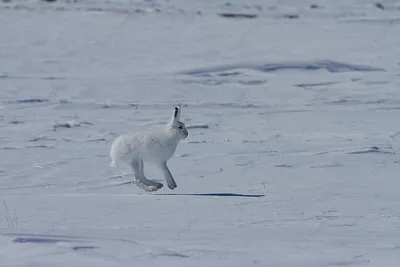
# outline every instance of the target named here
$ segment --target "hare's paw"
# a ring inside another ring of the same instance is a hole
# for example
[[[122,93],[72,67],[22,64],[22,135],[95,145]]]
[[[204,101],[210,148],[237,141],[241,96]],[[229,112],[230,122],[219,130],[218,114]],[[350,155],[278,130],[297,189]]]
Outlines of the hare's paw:
[[[155,185],[147,186],[149,188],[149,192],[157,191],[158,190],[162,188],[163,186],[163,184],[159,184]]]
[[[148,192],[153,192],[158,190],[162,188],[163,186],[163,184],[153,185],[147,185],[141,182],[135,182],[137,186],[144,190]]]
[[[167,183],[168,187],[172,190],[176,188],[177,186],[174,180],[170,181],[171,180],[167,181]]]
[[[147,180],[148,183],[145,183],[152,186],[155,186],[160,189],[163,187],[163,184],[158,182],[154,180]]]
[[[164,184],[153,181],[154,182],[154,186],[155,186],[159,189],[160,189],[164,186],[162,185]]]

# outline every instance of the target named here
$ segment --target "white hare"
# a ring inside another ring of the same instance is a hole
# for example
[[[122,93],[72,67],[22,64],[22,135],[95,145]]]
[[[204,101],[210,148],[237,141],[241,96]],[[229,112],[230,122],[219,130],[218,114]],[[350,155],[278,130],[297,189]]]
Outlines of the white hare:
[[[164,128],[137,132],[133,132],[119,136],[113,143],[111,147],[110,156],[112,161],[111,166],[117,165],[121,163],[129,164],[133,170],[136,185],[145,190],[150,192],[155,191],[163,187],[163,184],[146,178],[144,174],[144,161],[150,161],[156,164],[162,171],[169,188],[173,189],[177,187],[174,179],[166,163],[173,155],[180,141],[189,135],[184,123],[180,122],[181,107],[179,105],[174,108],[171,120],[167,124]]]

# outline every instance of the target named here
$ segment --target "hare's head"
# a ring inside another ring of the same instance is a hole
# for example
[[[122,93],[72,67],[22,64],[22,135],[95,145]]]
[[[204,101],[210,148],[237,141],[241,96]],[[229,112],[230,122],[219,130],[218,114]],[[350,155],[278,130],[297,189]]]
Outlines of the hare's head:
[[[180,139],[184,139],[188,136],[188,132],[186,128],[184,123],[180,121],[181,108],[179,104],[178,106],[174,107],[174,108],[171,120],[170,121],[168,124],[168,128],[176,135],[180,137]]]

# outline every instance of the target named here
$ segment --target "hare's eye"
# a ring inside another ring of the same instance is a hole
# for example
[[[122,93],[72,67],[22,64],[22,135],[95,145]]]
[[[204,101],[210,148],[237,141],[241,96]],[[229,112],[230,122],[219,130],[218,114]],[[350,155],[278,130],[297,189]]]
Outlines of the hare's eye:
[[[181,126],[177,127],[180,129],[183,129],[183,127]]]

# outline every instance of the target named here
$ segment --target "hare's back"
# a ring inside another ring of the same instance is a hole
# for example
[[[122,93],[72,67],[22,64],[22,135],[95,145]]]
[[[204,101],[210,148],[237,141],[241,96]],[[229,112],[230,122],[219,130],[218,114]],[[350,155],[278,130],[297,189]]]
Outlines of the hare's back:
[[[120,137],[116,138],[112,145],[110,155],[113,160],[117,162],[120,161],[131,161],[133,157],[138,157],[141,150],[143,146],[143,138],[140,132],[136,133],[131,133],[119,136]]]

